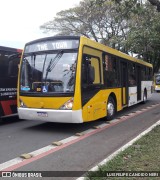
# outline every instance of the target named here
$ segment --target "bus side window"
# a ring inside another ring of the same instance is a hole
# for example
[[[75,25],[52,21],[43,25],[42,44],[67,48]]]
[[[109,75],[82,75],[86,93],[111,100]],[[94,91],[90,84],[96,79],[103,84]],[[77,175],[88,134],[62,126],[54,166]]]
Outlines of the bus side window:
[[[145,81],[145,67],[142,67],[142,81]]]
[[[82,64],[82,82],[83,84],[87,84],[87,79],[86,68],[85,64]]]
[[[7,54],[4,53],[6,52],[1,51],[3,52],[0,52],[0,78],[7,78],[8,62]]]
[[[95,80],[95,69],[89,62],[88,69],[88,78],[89,84],[93,84],[93,83]]]
[[[8,77],[17,77],[18,75],[18,69],[19,59],[17,58],[13,58],[15,59],[9,59],[8,68]]]
[[[104,57],[104,82],[107,88],[108,87],[118,87],[120,85],[119,72],[118,68],[119,66],[118,61],[116,57],[117,56],[109,55],[111,54],[106,54]]]
[[[129,63],[128,73],[129,75],[129,86],[132,86],[130,87],[135,86],[136,86],[136,76],[135,65],[133,63]]]
[[[97,58],[88,56],[86,55],[83,56],[82,71],[82,81],[84,88],[87,85],[95,84],[99,84],[100,82],[100,77],[99,62]]]
[[[14,68],[13,65],[13,61],[10,61],[8,67],[8,77],[11,77],[13,73],[14,72],[12,72]]]
[[[149,80],[152,80],[153,76],[152,68],[149,68]]]

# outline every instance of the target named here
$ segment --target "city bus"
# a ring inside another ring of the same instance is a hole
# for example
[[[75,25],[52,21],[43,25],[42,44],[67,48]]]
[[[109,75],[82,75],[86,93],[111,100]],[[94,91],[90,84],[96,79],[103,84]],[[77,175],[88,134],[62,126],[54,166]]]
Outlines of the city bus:
[[[18,70],[18,65],[20,62],[20,55],[22,51],[21,49],[12,48],[3,46],[0,46],[0,119],[6,117],[13,115],[17,115],[17,88]]]
[[[73,123],[80,123],[97,120],[103,118],[109,120],[113,119],[116,112],[121,110],[125,107],[131,106],[140,102],[146,102],[151,95],[152,91],[152,65],[144,61],[131,57],[128,55],[82,36],[53,36],[35,40],[26,44],[24,50],[21,61],[20,66],[18,85],[18,114],[20,119],[54,122]]]
[[[154,89],[156,92],[160,92],[160,73],[158,73],[154,75]]]

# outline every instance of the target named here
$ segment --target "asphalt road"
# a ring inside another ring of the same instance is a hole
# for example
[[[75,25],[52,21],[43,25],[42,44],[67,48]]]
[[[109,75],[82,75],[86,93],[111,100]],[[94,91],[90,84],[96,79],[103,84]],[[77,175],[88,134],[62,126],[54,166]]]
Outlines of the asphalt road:
[[[96,132],[90,135],[83,138],[78,141],[60,149],[52,153],[46,155],[36,160],[25,165],[22,165],[14,170],[19,171],[60,171],[61,175],[65,171],[86,171],[90,169],[100,162],[108,156],[152,125],[160,119],[160,104],[143,112],[118,123],[112,125],[105,129]],[[0,124],[0,164],[20,156],[22,154],[31,152],[51,144],[53,142],[62,140],[68,137],[72,136],[76,133],[82,132],[93,127],[104,123],[103,119],[93,122],[81,124],[64,124],[52,123],[29,121],[23,120],[18,120],[18,117],[12,118],[4,119],[4,122]],[[116,118],[119,118],[132,112],[136,112],[137,110],[141,110],[145,108],[155,104],[160,103],[160,93],[154,93],[152,97],[148,101],[146,104],[139,104],[126,109],[118,113],[117,114]],[[62,177],[56,178],[51,177],[50,179],[76,179],[76,177],[72,178],[70,177],[66,178]]]

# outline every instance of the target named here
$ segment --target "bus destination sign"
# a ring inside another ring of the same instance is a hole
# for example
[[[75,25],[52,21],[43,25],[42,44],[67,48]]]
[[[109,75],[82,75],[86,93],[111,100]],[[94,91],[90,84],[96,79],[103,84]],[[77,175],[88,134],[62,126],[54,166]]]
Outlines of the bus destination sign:
[[[37,43],[26,45],[25,49],[25,53],[30,53],[40,51],[54,50],[69,49],[77,49],[79,45],[79,40],[53,40],[53,41],[51,40],[49,41],[45,41]]]

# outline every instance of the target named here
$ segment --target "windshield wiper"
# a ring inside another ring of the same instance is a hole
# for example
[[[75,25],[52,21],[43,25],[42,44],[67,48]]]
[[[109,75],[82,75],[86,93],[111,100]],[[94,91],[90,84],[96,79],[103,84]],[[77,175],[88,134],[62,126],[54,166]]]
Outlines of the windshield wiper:
[[[31,63],[34,68],[35,68],[35,62],[36,56],[34,52],[31,56]]]
[[[45,81],[46,84],[46,78],[47,80],[48,73],[52,71],[62,56],[63,55],[63,51],[62,50],[58,52],[54,58],[50,60],[49,64],[46,70]]]

